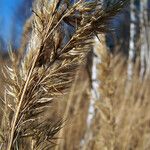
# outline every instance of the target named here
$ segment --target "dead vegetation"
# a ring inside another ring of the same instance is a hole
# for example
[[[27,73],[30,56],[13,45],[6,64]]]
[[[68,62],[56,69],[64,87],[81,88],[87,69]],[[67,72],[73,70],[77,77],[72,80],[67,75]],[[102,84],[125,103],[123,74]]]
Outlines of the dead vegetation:
[[[149,86],[150,79],[147,75],[142,81],[139,76],[139,60],[135,63],[133,79],[128,81],[127,74],[127,63],[123,56],[117,55],[111,56],[104,45],[96,47],[101,57],[101,63],[97,67],[99,71],[98,77],[100,81],[100,85],[99,89],[100,97],[95,104],[94,118],[90,127],[87,126],[88,109],[90,104],[91,88],[91,80],[87,66],[92,66],[87,59],[88,53],[93,49],[94,37],[98,38],[99,34],[108,31],[107,25],[109,21],[123,6],[126,1],[120,1],[108,9],[102,9],[100,1],[85,2],[81,0],[72,5],[61,1],[56,1],[52,2],[40,0],[34,7],[33,15],[31,20],[32,24],[32,29],[29,22],[26,30],[30,36],[29,41],[23,41],[20,53],[17,56],[10,52],[11,63],[9,63],[9,67],[5,67],[4,72],[5,82],[0,80],[1,84],[5,84],[6,90],[2,86],[1,99],[1,110],[0,149],[5,150],[22,150],[26,149],[37,150],[47,149],[64,150],[97,150],[102,149],[111,150],[130,150],[134,149],[141,150],[148,150],[150,146],[149,138],[150,134],[150,121],[149,114],[150,108],[149,95],[150,97]],[[74,32],[66,37],[65,25],[73,28]],[[86,139],[85,136],[90,129],[92,138]]]

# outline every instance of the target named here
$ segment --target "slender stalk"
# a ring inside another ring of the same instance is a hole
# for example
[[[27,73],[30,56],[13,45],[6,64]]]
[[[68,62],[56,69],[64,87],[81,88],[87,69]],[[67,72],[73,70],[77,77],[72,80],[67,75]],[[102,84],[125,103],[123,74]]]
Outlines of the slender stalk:
[[[18,106],[15,114],[14,119],[12,126],[10,137],[10,140],[8,144],[8,150],[12,150],[11,149],[13,142],[14,135],[15,131],[15,128],[17,121],[21,106],[25,93],[29,82],[31,76],[34,68],[35,66],[36,61],[39,55],[40,49],[39,49],[37,54],[34,60],[30,70],[29,72],[29,76],[28,74],[27,79],[24,87],[22,93]]]

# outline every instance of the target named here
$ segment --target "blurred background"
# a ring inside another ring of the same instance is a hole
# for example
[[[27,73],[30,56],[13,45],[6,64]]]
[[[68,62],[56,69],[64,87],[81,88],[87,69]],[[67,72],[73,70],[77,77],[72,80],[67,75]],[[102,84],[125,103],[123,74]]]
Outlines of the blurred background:
[[[26,20],[31,14],[32,10],[32,6],[33,0],[1,0],[0,3],[0,11],[1,9],[0,18],[0,48],[1,52],[6,52],[10,43],[14,50],[15,49],[19,48],[20,44],[21,37],[23,30],[23,26]],[[135,25],[136,35],[134,40],[137,42],[140,35],[140,30],[143,25],[140,18],[141,13],[147,13],[147,15],[144,19],[145,22],[144,25],[147,26],[149,25],[145,23],[150,19],[150,0],[141,0],[143,1],[138,0],[134,0],[133,2],[134,4],[134,8],[130,8],[131,4],[126,7],[121,14],[116,17],[111,21],[110,26],[115,31],[110,34],[107,34],[106,38],[107,40],[107,45],[112,49],[110,50],[114,51],[114,47],[118,44],[121,44],[121,50],[125,52],[127,54],[129,50],[130,32],[130,24],[134,24]],[[116,0],[108,0],[104,1],[106,7],[107,7],[114,4]],[[132,15],[133,13],[133,17],[131,17]]]

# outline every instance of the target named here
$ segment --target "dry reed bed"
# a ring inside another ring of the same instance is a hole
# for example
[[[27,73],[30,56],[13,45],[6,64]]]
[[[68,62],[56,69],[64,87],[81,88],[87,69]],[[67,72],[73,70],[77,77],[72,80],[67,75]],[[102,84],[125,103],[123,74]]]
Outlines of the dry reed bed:
[[[119,55],[114,58],[111,58],[110,64],[109,74],[109,78],[111,78],[112,90],[113,94],[109,97],[108,95],[103,94],[103,100],[98,101],[96,105],[96,111],[95,120],[93,124],[91,129],[94,134],[92,141],[86,146],[89,150],[94,149],[94,150],[103,149],[127,149],[147,150],[150,148],[150,144],[149,140],[150,136],[150,120],[149,116],[150,112],[150,104],[149,100],[150,94],[149,90],[150,88],[150,81],[149,77],[142,81],[140,81],[138,69],[138,62],[136,66],[133,79],[127,85],[127,77],[126,73],[127,63],[123,56]],[[87,96],[87,91],[83,92],[78,89],[88,89],[86,81],[84,83],[85,75],[85,70],[82,68],[78,79],[75,83],[75,87],[70,89],[76,89],[71,92],[71,96],[69,100],[71,100],[71,105],[69,106],[68,119],[64,127],[64,131],[61,137],[59,137],[61,141],[63,146],[58,145],[59,149],[68,149],[70,150],[79,149],[79,144],[82,139],[86,129],[86,118],[87,113],[85,113],[89,104],[88,100],[89,100],[88,96],[85,98],[84,92]],[[51,108],[52,108],[54,117],[64,113],[64,110],[67,106],[68,96],[66,96],[61,100],[53,104]],[[109,114],[107,110],[110,106],[109,99],[111,97],[112,102],[111,106],[113,113]],[[109,121],[110,117],[109,115],[114,118],[114,123]],[[102,90],[108,91],[109,87],[99,91],[104,91]],[[106,81],[108,77],[107,77],[102,81]],[[84,112],[85,117],[82,116]],[[111,146],[112,142],[114,147]],[[106,108],[107,109],[101,109]]]
[[[81,148],[81,142],[84,138],[84,135],[86,131],[87,108],[89,104],[89,95],[86,99],[82,98],[80,103],[83,103],[87,107],[81,106],[77,111],[80,115],[73,113],[78,105],[76,104],[76,100],[84,95],[82,91],[81,94],[79,89],[84,89],[84,80],[80,80],[76,83],[77,89],[71,92],[75,97],[72,97],[73,101],[69,107],[70,109],[69,116],[72,116],[70,122],[72,124],[64,126],[64,131],[61,137],[65,137],[59,141],[58,148],[60,150],[68,149],[71,150],[85,149],[94,150],[104,149],[113,150],[147,150],[150,148],[150,144],[149,140],[150,136],[150,103],[149,99],[150,95],[149,88],[150,90],[150,79],[149,77],[141,81],[139,74],[139,62],[135,63],[134,75],[132,80],[128,82],[127,73],[127,63],[123,55],[119,55],[112,57],[107,53],[100,54],[104,56],[103,62],[100,66],[101,69],[100,74],[100,79],[103,79],[100,88],[101,98],[96,102],[95,107],[95,116],[92,125],[90,129],[93,133],[92,140]],[[78,93],[76,96],[72,93]],[[83,111],[85,116],[83,119]]]
[[[71,6],[61,1],[52,1],[51,3],[47,0],[39,0],[35,6],[32,21],[32,30],[30,39],[27,50],[25,55],[17,58],[14,54],[10,52],[11,59],[12,63],[12,67],[6,67],[6,72],[4,73],[7,83],[6,95],[3,100],[4,105],[3,109],[3,118],[1,122],[0,148],[9,150],[14,149],[32,149],[36,150],[49,149],[56,145],[53,142],[57,133],[62,127],[62,123],[66,118],[70,112],[70,107],[73,103],[67,100],[66,110],[63,116],[59,117],[51,115],[47,115],[47,111],[51,111],[51,114],[55,114],[50,106],[52,106],[51,103],[63,98],[68,89],[72,84],[79,66],[85,62],[88,53],[91,49],[93,45],[93,38],[96,34],[108,31],[107,26],[109,20],[120,11],[126,1],[120,1],[108,9],[101,9],[99,1],[93,2],[85,2],[81,0]],[[68,141],[62,143],[62,149],[68,148],[70,149],[72,140],[76,141],[77,138],[71,140],[67,143],[72,135],[74,126],[66,136],[64,136]],[[66,33],[64,29],[65,24],[74,28],[75,32],[68,39],[64,36]],[[80,113],[80,98],[74,109]],[[86,112],[85,115],[81,120],[86,120]],[[65,131],[62,131],[60,135],[64,135]],[[85,113],[87,109],[84,105],[84,109]],[[84,122],[80,124],[86,126]],[[78,134],[80,131],[75,130]],[[65,146],[70,144],[70,146],[65,147]],[[108,90],[105,88],[104,92]],[[82,134],[78,137],[81,138]],[[76,119],[80,121],[80,118]],[[78,142],[74,144],[80,143]],[[114,141],[113,146],[114,148]]]
[[[135,65],[133,78],[130,82],[127,77],[127,63],[121,55],[120,55],[115,58],[112,58],[111,61],[110,69],[106,68],[103,65],[103,70],[100,74],[100,79],[103,75],[100,91],[101,95],[101,99],[97,102],[96,107],[95,123],[93,124],[93,128],[94,136],[92,140],[87,147],[90,149],[99,150],[97,149],[122,150],[146,150],[150,149],[150,144],[149,140],[150,136],[150,103],[149,99],[150,95],[150,77],[146,78],[141,81],[139,74],[139,62],[137,61]],[[105,64],[109,64],[107,60],[105,60]]]

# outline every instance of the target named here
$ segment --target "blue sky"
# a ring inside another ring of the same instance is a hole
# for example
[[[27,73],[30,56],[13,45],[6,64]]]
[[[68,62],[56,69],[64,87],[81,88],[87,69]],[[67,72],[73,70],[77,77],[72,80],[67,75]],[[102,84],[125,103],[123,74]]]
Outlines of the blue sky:
[[[17,47],[19,46],[19,42],[21,37],[22,29],[22,27],[27,16],[28,16],[26,10],[24,8],[27,7],[29,6],[27,5],[33,1],[30,0],[0,0],[0,36],[3,40],[6,46],[7,45],[13,40],[13,44]],[[23,8],[23,9],[21,13],[22,14],[19,14],[20,8]],[[23,6],[26,5],[25,7]]]
[[[4,38],[2,39],[6,42],[9,41],[11,37],[10,38],[11,27],[15,16],[14,15],[15,12],[17,7],[19,6],[22,0],[1,0],[0,5],[0,11],[1,9],[0,18],[0,35]]]

